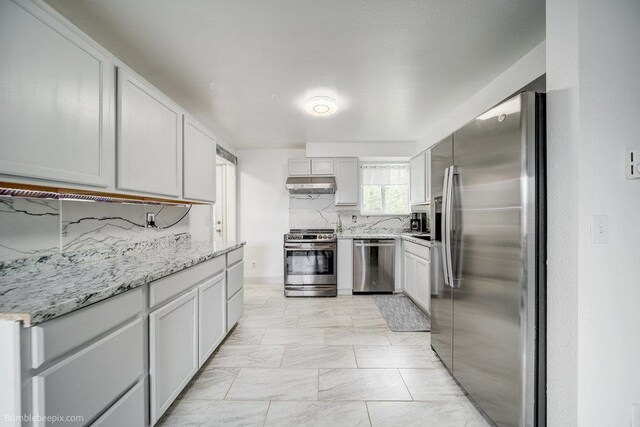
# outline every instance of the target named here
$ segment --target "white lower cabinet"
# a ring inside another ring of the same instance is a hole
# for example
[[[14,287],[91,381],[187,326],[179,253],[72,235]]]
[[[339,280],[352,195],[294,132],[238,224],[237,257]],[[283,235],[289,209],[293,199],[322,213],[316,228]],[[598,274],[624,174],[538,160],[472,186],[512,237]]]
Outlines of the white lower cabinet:
[[[424,259],[416,257],[415,260],[415,297],[422,306],[427,312],[430,312],[430,287],[431,285],[430,280],[431,276],[430,271],[430,262]]]
[[[119,427],[123,426],[138,427],[142,427],[146,425],[145,416],[145,405],[144,382],[141,380],[134,386],[92,424],[92,427]]]
[[[78,421],[65,423],[67,425],[85,425],[106,410],[109,403],[114,401],[137,381],[144,374],[143,359],[143,331],[142,318],[137,319],[33,377],[32,382],[33,413],[39,417],[54,416],[60,414],[78,416]]]
[[[243,287],[244,273],[244,262],[240,262],[232,266],[227,268],[227,298],[230,298],[238,292]]]
[[[351,295],[353,292],[353,239],[339,239],[337,243],[337,286],[339,295]]]
[[[151,424],[155,423],[161,416],[197,371],[199,367],[198,342],[198,289],[194,289],[153,312],[149,316],[149,334],[151,409]]]
[[[404,287],[405,293],[409,294],[409,296],[414,296],[416,291],[416,282],[415,278],[416,264],[415,257],[409,253],[405,253],[404,258],[403,274],[404,280]]]
[[[231,330],[238,321],[242,315],[244,306],[243,293],[242,289],[227,301],[227,332]]]
[[[155,424],[204,363],[209,358],[243,314],[243,252],[241,248],[186,269],[132,290],[40,324],[24,328],[17,346],[32,350],[23,352],[19,372],[23,373],[24,406],[21,410],[41,417],[63,415],[79,416],[78,421],[64,423],[69,425],[124,426],[136,427]],[[147,393],[145,378],[148,372],[149,388]],[[146,372],[147,344],[149,366]],[[146,334],[148,309],[148,338]],[[45,423],[33,422],[37,427]]]
[[[420,308],[428,313],[430,312],[430,296],[431,280],[430,257],[430,249],[410,242],[404,242],[403,269],[403,286],[405,294],[411,298]]]
[[[206,281],[198,286],[199,326],[199,366],[202,366],[224,338],[226,334],[226,303],[225,280],[225,274],[223,273]]]

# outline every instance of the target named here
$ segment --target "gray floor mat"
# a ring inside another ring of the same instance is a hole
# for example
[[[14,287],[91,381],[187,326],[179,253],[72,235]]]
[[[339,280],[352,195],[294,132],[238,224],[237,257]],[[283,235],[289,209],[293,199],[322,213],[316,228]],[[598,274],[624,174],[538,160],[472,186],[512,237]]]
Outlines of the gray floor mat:
[[[401,332],[407,332],[430,331],[430,317],[415,305],[411,299],[404,295],[373,295],[372,297],[389,327],[392,331]]]

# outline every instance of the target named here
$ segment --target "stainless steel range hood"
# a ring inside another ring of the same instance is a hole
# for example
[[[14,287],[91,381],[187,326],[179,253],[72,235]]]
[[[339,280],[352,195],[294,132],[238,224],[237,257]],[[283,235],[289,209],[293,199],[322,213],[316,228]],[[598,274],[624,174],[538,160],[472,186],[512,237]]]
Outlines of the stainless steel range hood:
[[[290,194],[334,194],[336,190],[336,181],[334,177],[289,177],[286,182],[286,187]]]

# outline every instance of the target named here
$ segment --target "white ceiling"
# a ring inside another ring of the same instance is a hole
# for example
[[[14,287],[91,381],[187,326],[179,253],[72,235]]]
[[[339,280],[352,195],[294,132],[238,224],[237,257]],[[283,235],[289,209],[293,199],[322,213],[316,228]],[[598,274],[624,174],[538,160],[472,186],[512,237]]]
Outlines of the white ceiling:
[[[378,141],[414,141],[424,136],[428,128],[485,85],[544,39],[544,0],[146,0],[47,0],[54,8],[192,113],[230,143],[239,148],[268,148],[300,146],[307,142]],[[309,91],[323,87],[337,95],[339,113],[330,117],[311,117],[304,112],[303,102]]]

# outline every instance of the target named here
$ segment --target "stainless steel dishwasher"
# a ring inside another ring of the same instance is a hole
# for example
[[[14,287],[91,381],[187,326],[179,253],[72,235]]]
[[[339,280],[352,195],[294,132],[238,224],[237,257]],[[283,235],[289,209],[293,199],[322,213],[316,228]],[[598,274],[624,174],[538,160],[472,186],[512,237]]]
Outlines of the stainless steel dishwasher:
[[[353,285],[353,293],[389,293],[394,291],[395,283],[395,240],[391,239],[359,239],[354,241],[353,272],[354,276]]]

